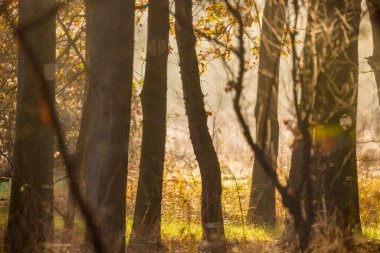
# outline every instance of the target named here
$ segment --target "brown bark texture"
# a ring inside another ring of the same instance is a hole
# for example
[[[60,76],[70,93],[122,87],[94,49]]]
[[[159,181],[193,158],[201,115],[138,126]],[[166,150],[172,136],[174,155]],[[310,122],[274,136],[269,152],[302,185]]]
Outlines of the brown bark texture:
[[[45,244],[51,242],[53,236],[53,133],[48,124],[49,116],[46,109],[39,99],[36,87],[39,81],[36,70],[43,74],[49,86],[49,99],[54,100],[55,74],[55,46],[56,42],[55,35],[55,15],[47,15],[55,4],[55,1],[46,0],[42,1],[36,0],[19,0],[19,26],[21,30],[23,41],[28,48],[29,55],[21,47],[19,50],[16,125],[16,135],[13,159],[11,194],[8,223],[6,234],[6,251],[15,253],[26,252],[43,252]],[[40,18],[41,22],[33,22]]]
[[[101,236],[103,248],[109,253],[125,253],[126,213],[126,194],[129,134],[130,126],[134,44],[134,18],[135,0],[112,0],[108,1],[88,0],[87,5],[88,21],[87,25],[88,51],[88,79],[91,96],[90,105],[90,115],[87,152],[87,195],[88,203],[94,215],[97,233]],[[94,244],[90,237],[89,244]]]
[[[129,247],[136,250],[159,250],[166,247],[161,243],[161,210],[163,179],[165,153],[166,131],[167,77],[168,52],[169,48],[169,0],[152,0],[149,2],[148,17],[148,31],[145,75],[141,99],[143,114],[143,126],[141,153],[137,194],[130,242]]]
[[[279,129],[277,104],[278,104],[279,69],[282,46],[282,36],[285,28],[286,18],[287,0],[267,0],[265,5],[262,26],[259,59],[258,81],[257,96],[255,111],[256,123],[256,141],[258,145],[263,151],[268,164],[276,171],[277,162],[279,139]],[[258,225],[265,225],[274,226],[276,221],[275,188],[267,174],[263,169],[259,161],[255,158],[253,169],[250,200],[247,218],[248,222]]]
[[[192,4],[192,0],[175,0],[176,32],[176,36],[178,48],[182,81],[184,96],[186,113],[188,117],[189,129],[194,152],[201,172],[202,188],[201,211],[204,240],[212,252],[224,252],[225,248],[224,239],[225,241],[223,218],[221,200],[222,191],[221,178],[221,172],[218,159],[207,124],[207,115],[205,109],[204,96],[201,88],[198,61],[195,48],[196,40],[193,29]]]

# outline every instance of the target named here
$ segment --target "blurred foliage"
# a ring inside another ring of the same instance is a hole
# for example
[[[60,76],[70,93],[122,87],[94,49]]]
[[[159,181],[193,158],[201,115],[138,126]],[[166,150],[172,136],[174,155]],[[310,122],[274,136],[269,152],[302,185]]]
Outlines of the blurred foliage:
[[[207,70],[207,64],[216,59],[220,59],[228,63],[232,58],[232,51],[237,48],[235,39],[239,29],[239,24],[225,5],[223,0],[216,0],[208,1],[196,0],[194,6],[194,27],[197,38],[198,45],[197,46],[200,71],[202,74]],[[260,12],[254,0],[246,0],[237,2],[232,1],[234,5],[241,13],[244,27],[244,37],[247,49],[257,60],[259,49],[259,37],[255,30],[260,26],[259,21]],[[246,58],[246,65],[247,69],[252,68],[255,62]]]
[[[56,105],[61,123],[65,132],[66,142],[69,148],[70,154],[75,152],[76,140],[78,136],[83,102],[87,95],[88,89],[86,85],[86,64],[85,15],[84,0],[74,0],[66,3],[63,8],[60,8],[57,16],[56,23],[57,27],[56,34],[57,41],[56,52]],[[16,110],[17,76],[17,41],[9,24],[5,18],[1,15],[0,20],[0,137],[0,171],[8,170],[11,162],[14,133]],[[138,94],[139,88],[142,84],[138,79],[134,84],[134,96],[132,110],[132,131],[131,135],[133,154],[138,153],[133,151],[138,149],[136,133],[141,130],[140,119],[141,113]],[[12,22],[17,23],[17,1],[12,1],[8,9]]]
[[[17,44],[9,25],[5,20],[3,16],[0,16],[0,95],[0,171],[8,170],[11,163],[11,156],[14,138],[14,128],[16,103],[17,77],[16,79],[17,57],[16,53],[17,49]],[[12,1],[8,9],[11,20],[15,22],[17,15],[17,7],[14,1]]]

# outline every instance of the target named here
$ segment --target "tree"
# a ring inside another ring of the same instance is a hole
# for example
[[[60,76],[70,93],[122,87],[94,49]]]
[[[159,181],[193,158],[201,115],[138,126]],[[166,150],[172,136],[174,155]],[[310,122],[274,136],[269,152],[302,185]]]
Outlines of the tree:
[[[372,56],[368,58],[368,63],[371,67],[374,72],[377,86],[377,89],[379,101],[380,104],[380,63],[379,65],[380,59],[380,2],[376,0],[367,0],[367,7],[369,12],[372,29],[373,41],[373,54]]]
[[[294,192],[291,185],[282,185],[276,172],[268,162],[262,149],[254,141],[248,125],[243,115],[240,102],[242,97],[243,85],[245,70],[245,60],[243,18],[235,6],[225,1],[228,8],[238,22],[240,27],[237,36],[239,46],[233,51],[239,60],[238,76],[230,82],[234,92],[233,107],[245,138],[252,150],[281,196],[284,207],[288,209],[294,220],[294,227],[299,238],[299,247],[302,252],[307,250],[315,214],[313,207],[318,207],[320,211],[325,202],[328,207],[325,213],[328,217],[327,225],[333,221],[345,231],[351,232],[357,225],[359,220],[355,145],[358,67],[358,45],[357,41],[360,17],[360,2],[350,1],[313,1],[310,5],[308,18],[309,22],[305,47],[304,58],[301,62],[296,52],[296,40],[297,30],[290,30],[291,43],[293,54],[293,67],[292,76],[295,84],[293,90],[298,130],[302,140],[302,162],[300,170],[300,181],[295,184]],[[298,1],[294,1],[294,24],[297,24],[300,7]],[[350,233],[343,233],[344,239],[349,239]],[[334,92],[339,92],[338,97]],[[317,230],[318,226],[312,228]]]
[[[300,101],[297,107],[302,111],[303,119],[310,123],[308,132],[313,133],[313,141],[312,146],[306,145],[303,137],[297,130],[293,146],[292,161],[289,179],[289,190],[294,193],[300,186],[304,163],[310,163],[312,179],[310,195],[302,194],[305,203],[314,203],[306,208],[313,208],[313,224],[323,217],[328,217],[330,225],[333,221],[345,232],[349,233],[353,230],[360,230],[358,184],[356,158],[356,124],[358,81],[358,39],[360,16],[360,2],[354,1],[337,2],[331,1],[313,1],[309,8],[308,23],[306,33],[303,61],[304,66],[301,71],[300,86]],[[303,154],[305,148],[309,148],[313,154],[310,160],[305,160]],[[312,202],[307,202],[305,198],[311,198]],[[329,29],[321,29],[325,26]]]
[[[276,168],[279,142],[279,126],[277,113],[279,74],[279,69],[282,44],[282,36],[286,19],[287,0],[267,0],[265,5],[262,26],[259,59],[257,98],[255,110],[256,124],[256,142],[263,151],[268,162],[272,168]],[[253,224],[274,226],[276,221],[275,196],[275,188],[271,180],[262,168],[261,163],[255,158],[253,170],[251,192],[247,220]]]
[[[88,138],[88,133],[90,117],[90,103],[91,96],[89,88],[88,77],[88,73],[85,73],[84,88],[84,94],[82,100],[82,104],[80,121],[78,137],[76,141],[75,153],[71,157],[71,161],[73,170],[74,183],[77,184],[77,188],[82,190],[83,193],[86,190],[81,189],[80,185],[82,180],[81,175],[86,170],[85,165],[87,162],[86,149]],[[76,204],[75,194],[72,188],[70,186],[68,190],[68,195],[66,207],[65,218],[65,236],[66,241],[70,241],[72,236],[74,225],[76,210],[77,205]],[[85,35],[85,57],[81,56],[79,49],[75,45],[73,46],[77,54],[80,59],[84,69],[88,70],[86,57],[88,59],[88,39]],[[67,36],[69,41],[73,41],[70,36],[69,32],[66,27],[64,30]],[[85,16],[85,20],[88,24],[90,22],[88,12],[86,12]],[[89,6],[85,6],[86,10]],[[88,4],[88,0],[87,2],[84,4]]]
[[[223,218],[221,203],[222,188],[221,181],[221,171],[217,155],[213,145],[212,139],[208,130],[207,121],[207,115],[204,107],[203,94],[201,89],[199,69],[195,46],[196,40],[193,27],[192,4],[192,0],[175,0],[175,15],[176,19],[175,23],[176,37],[178,48],[180,65],[186,112],[188,117],[189,129],[194,152],[201,172],[202,188],[201,213],[202,218],[203,236],[207,246],[209,246],[212,252],[224,252],[225,248],[224,239],[225,241]]]
[[[86,97],[83,104],[81,122],[77,141],[75,154],[71,155],[71,162],[73,165],[73,170],[74,168],[73,174],[75,178],[75,183],[79,186],[81,182],[81,175],[83,164],[85,160],[85,149],[87,141],[89,122],[90,97],[88,93],[87,99]],[[74,225],[75,214],[76,208],[76,201],[75,196],[73,190],[69,188],[68,196],[67,200],[65,216],[65,220],[66,240],[69,241],[71,240],[72,233]]]
[[[167,67],[169,43],[169,0],[152,0],[149,2],[148,15],[148,33],[145,75],[143,89],[141,95],[141,100],[143,112],[143,126],[141,154],[136,202],[131,235],[130,247],[135,248],[141,246],[146,249],[155,250],[164,248],[161,242],[161,209],[163,177],[165,154],[166,130],[167,76]]]
[[[19,0],[19,30],[24,44],[27,48],[23,47],[19,49],[17,102],[16,123],[16,136],[13,156],[11,196],[7,231],[6,236],[6,251],[11,252],[40,252],[43,248],[43,244],[53,240],[53,132],[49,125],[50,116],[46,109],[46,104],[40,102],[36,86],[39,81],[38,74],[42,74],[49,85],[49,99],[54,100],[55,74],[55,15],[50,12],[56,1]]]
[[[349,0],[340,2],[328,1],[313,2],[309,10],[313,13],[309,17],[308,39],[305,48],[305,68],[302,86],[305,104],[310,108],[310,118],[313,123],[313,139],[314,150],[312,166],[315,210],[319,216],[321,212],[326,212],[330,217],[334,217],[337,224],[346,232],[350,232],[355,229],[360,229],[357,168],[356,159],[356,125],[358,82],[358,39],[361,8],[360,1]],[[319,29],[322,27],[328,27],[328,29]]]
[[[87,5],[88,67],[88,79],[91,96],[90,105],[90,115],[87,152],[88,160],[86,165],[88,169],[87,178],[87,191],[89,204],[94,215],[97,233],[102,236],[102,244],[107,252],[125,252],[126,196],[129,130],[130,124],[133,65],[134,41],[134,0],[118,0],[104,1],[88,0]],[[89,244],[95,244],[91,240]]]

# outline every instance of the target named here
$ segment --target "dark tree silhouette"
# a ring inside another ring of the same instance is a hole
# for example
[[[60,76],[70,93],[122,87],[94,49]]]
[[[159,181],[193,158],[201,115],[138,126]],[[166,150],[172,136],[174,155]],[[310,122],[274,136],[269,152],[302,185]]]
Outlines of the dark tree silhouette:
[[[380,1],[378,0],[367,0],[367,7],[369,12],[372,29],[373,41],[373,54],[372,56],[368,58],[368,63],[374,71],[379,101],[380,104]]]
[[[23,37],[23,42],[29,47],[28,55],[22,46],[19,51],[17,103],[16,128],[16,136],[13,159],[11,195],[8,223],[6,235],[6,251],[11,252],[38,252],[42,250],[43,244],[52,240],[53,236],[53,132],[50,128],[50,114],[45,103],[40,104],[38,91],[35,84],[39,81],[36,71],[40,72],[45,78],[49,86],[49,99],[54,100],[55,75],[55,15],[46,15],[54,5],[56,1],[19,0],[19,30]],[[44,22],[34,22],[40,19]],[[30,59],[31,55],[35,58]]]
[[[167,71],[169,32],[169,0],[152,0],[149,2],[148,15],[148,32],[146,62],[145,76],[143,89],[141,95],[141,100],[143,112],[143,128],[141,154],[136,202],[131,235],[131,241],[129,247],[137,249],[140,247],[147,250],[157,250],[165,248],[161,242],[161,209],[163,177],[165,154],[166,123],[167,81]]]
[[[277,105],[278,101],[279,69],[282,44],[282,36],[286,22],[286,18],[287,0],[267,0],[265,5],[262,25],[259,60],[257,98],[255,110],[256,124],[256,142],[265,154],[265,158],[270,166],[275,169],[277,166],[277,161],[279,138],[279,129]],[[254,224],[274,226],[276,221],[275,192],[275,188],[271,180],[262,168],[261,163],[255,159],[253,169],[251,191],[247,221]]]
[[[207,115],[204,106],[204,96],[201,89],[199,69],[195,46],[197,41],[193,31],[192,0],[175,0],[175,13],[176,21],[175,25],[181,72],[186,112],[188,117],[189,129],[194,152],[201,172],[202,190],[201,211],[203,231],[203,235],[206,245],[214,252],[225,252],[224,239],[225,241],[223,218],[221,203],[222,186],[221,183],[221,171],[217,155],[213,145],[212,139],[208,130],[207,121]]]
[[[88,0],[87,5],[88,67],[88,79],[91,96],[90,105],[90,115],[87,151],[88,155],[87,190],[89,204],[94,214],[96,229],[102,240],[106,252],[118,253],[125,252],[126,187],[127,179],[128,147],[130,123],[133,65],[134,41],[134,21],[135,0],[118,0],[102,1]],[[96,243],[90,240],[90,244]]]

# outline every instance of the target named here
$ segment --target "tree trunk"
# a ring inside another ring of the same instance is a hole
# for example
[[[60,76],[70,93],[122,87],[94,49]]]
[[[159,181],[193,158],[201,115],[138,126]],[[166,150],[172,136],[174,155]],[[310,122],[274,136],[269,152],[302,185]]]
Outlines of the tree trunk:
[[[368,58],[368,63],[371,67],[374,72],[377,86],[377,90],[379,101],[379,105],[380,103],[380,1],[378,0],[367,0],[367,7],[369,12],[371,24],[372,25],[373,45],[373,54],[372,56]]]
[[[307,19],[307,23],[305,40],[303,52],[303,63],[305,67],[298,70],[297,68],[293,69],[293,74],[299,75],[300,84],[295,81],[294,85],[300,85],[295,87],[300,93],[298,97],[299,101],[294,101],[299,109],[299,114],[296,119],[296,129],[293,130],[294,140],[292,146],[291,162],[289,174],[289,178],[287,184],[288,191],[295,199],[298,203],[297,212],[292,214],[293,221],[289,220],[287,216],[285,229],[289,231],[294,227],[299,237],[299,246],[301,250],[306,250],[309,243],[309,238],[315,218],[315,213],[313,204],[313,191],[311,175],[311,169],[312,137],[309,130],[310,126],[309,117],[310,108],[312,103],[307,99],[310,99],[310,94],[314,86],[316,72],[315,58],[317,55],[314,48],[315,44],[312,35],[314,35],[314,30],[312,17],[314,17],[313,8],[310,4]],[[307,80],[312,88],[305,90],[302,81]]]
[[[286,20],[286,16],[287,0],[267,0],[264,9],[260,47],[260,53],[258,76],[257,98],[255,110],[256,124],[256,141],[259,146],[264,152],[267,161],[275,171],[277,165],[277,161],[279,137],[279,128],[277,107],[278,101],[279,70],[282,40],[282,37]],[[265,225],[274,226],[276,221],[275,196],[275,188],[271,180],[262,168],[262,166],[255,158],[253,170],[251,191],[247,221],[257,225]]]
[[[161,242],[161,209],[163,177],[165,154],[166,130],[167,76],[167,67],[169,43],[169,0],[152,0],[149,2],[148,17],[148,35],[145,76],[143,89],[141,95],[141,100],[143,112],[143,126],[141,155],[136,203],[131,236],[130,248],[138,250],[162,250],[164,247]]]
[[[78,137],[76,145],[75,153],[72,160],[74,172],[73,173],[76,183],[84,194],[85,190],[79,185],[85,181],[83,176],[86,169],[85,164],[87,164],[87,156],[86,147],[88,139],[88,132],[90,116],[90,101],[91,97],[88,76],[88,37],[88,33],[86,33],[85,38],[85,65],[86,71],[85,75],[84,95],[82,108],[81,115],[81,119]],[[74,227],[75,218],[76,210],[76,200],[73,192],[70,186],[69,189],[66,207],[65,220],[65,239],[68,243],[71,240]],[[88,1],[85,1],[85,11],[86,9],[85,17],[86,23],[88,26],[90,22],[88,10]]]
[[[89,204],[94,214],[97,232],[102,238],[102,243],[107,252],[118,253],[125,253],[126,199],[127,167],[128,161],[128,146],[130,122],[133,67],[134,41],[134,0],[117,0],[103,1],[87,0],[89,21],[87,25],[88,47],[88,78],[91,95],[90,106],[90,116],[87,151],[88,155],[87,191]],[[90,238],[89,244],[93,243]]]
[[[352,0],[343,2],[325,1],[316,6],[315,20],[311,20],[313,26],[312,35],[317,55],[309,54],[304,57],[316,58],[311,68],[317,68],[315,87],[315,98],[312,109],[312,119],[316,124],[313,130],[314,134],[314,144],[315,148],[313,166],[316,206],[317,212],[326,212],[336,219],[337,225],[341,227],[344,231],[349,233],[353,230],[360,230],[358,186],[356,155],[356,127],[358,80],[358,39],[361,8],[360,1]],[[319,30],[318,26],[324,24],[332,30]],[[306,79],[305,84],[314,84],[306,81],[312,79]],[[313,88],[305,85],[305,90]],[[343,22],[342,16],[347,20]]]
[[[46,16],[54,5],[56,1],[19,0],[19,27],[25,27],[36,19],[44,17],[44,21],[23,30],[23,38],[31,53],[37,66],[33,67],[32,59],[29,59],[22,47],[19,51],[17,103],[16,130],[12,184],[8,223],[6,235],[6,252],[43,252],[43,244],[47,243],[53,239],[53,133],[46,122],[49,117],[38,99],[38,95],[35,88],[39,80],[34,72],[34,68],[43,73],[50,88],[49,94],[51,100],[54,100],[55,72],[55,15]]]
[[[222,188],[221,181],[221,172],[219,163],[207,125],[207,116],[204,107],[203,94],[201,88],[197,57],[195,48],[196,40],[193,29],[192,4],[192,0],[175,0],[176,24],[176,36],[178,48],[186,112],[188,117],[189,129],[194,152],[200,168],[202,184],[202,199],[201,208],[203,232],[203,237],[212,252],[225,252],[225,241],[223,218],[221,203]]]
[[[85,149],[87,141],[89,121],[90,99],[89,93],[83,103],[81,122],[77,141],[75,154],[72,155],[71,160],[74,170],[73,174],[75,178],[75,183],[80,186],[81,180],[81,174],[84,161],[84,157]],[[76,199],[74,198],[74,194],[71,188],[69,188],[68,196],[67,200],[65,216],[65,222],[64,226],[65,230],[65,240],[69,242],[71,240],[74,224],[76,208]]]
[[[300,78],[301,98],[299,105],[301,116],[309,123],[313,141],[310,151],[313,156],[306,159],[303,154],[308,146],[297,132],[293,146],[292,159],[288,185],[288,191],[300,200],[302,212],[307,214],[306,233],[310,233],[311,225],[321,219],[329,219],[324,221],[333,226],[339,226],[347,236],[354,230],[360,230],[360,226],[356,156],[356,120],[358,81],[358,39],[360,16],[360,1],[325,1],[314,1],[310,3],[304,50],[303,65]],[[305,175],[305,163],[310,165],[312,182],[308,183],[303,179]],[[310,238],[304,237],[301,247],[305,250]],[[326,229],[317,225],[317,229]],[[327,229],[319,233],[327,233]],[[330,234],[326,236],[337,236]]]

